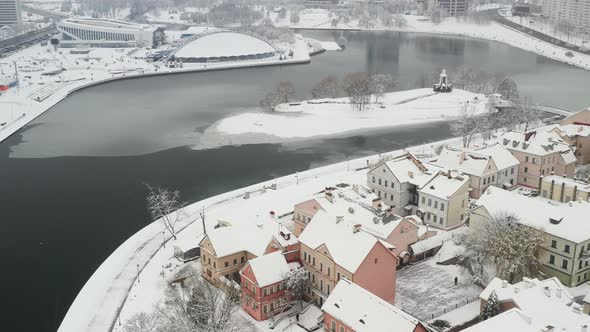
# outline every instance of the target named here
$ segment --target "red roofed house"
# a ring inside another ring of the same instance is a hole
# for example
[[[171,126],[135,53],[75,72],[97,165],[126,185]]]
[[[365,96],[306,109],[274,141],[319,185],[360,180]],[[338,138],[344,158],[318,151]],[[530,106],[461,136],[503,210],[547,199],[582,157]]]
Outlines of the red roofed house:
[[[284,256],[278,251],[249,260],[240,271],[242,296],[242,308],[255,319],[259,321],[263,321],[280,312],[284,305],[290,302],[284,283],[286,275],[290,270],[290,266]],[[290,265],[292,266],[300,266],[297,262]]]

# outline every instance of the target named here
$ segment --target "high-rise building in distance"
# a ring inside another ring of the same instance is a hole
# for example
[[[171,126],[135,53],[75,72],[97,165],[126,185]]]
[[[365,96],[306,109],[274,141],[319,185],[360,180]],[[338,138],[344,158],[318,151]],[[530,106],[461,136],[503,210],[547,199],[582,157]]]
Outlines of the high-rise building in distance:
[[[21,22],[21,10],[19,0],[0,0],[0,26],[7,25],[16,24]]]

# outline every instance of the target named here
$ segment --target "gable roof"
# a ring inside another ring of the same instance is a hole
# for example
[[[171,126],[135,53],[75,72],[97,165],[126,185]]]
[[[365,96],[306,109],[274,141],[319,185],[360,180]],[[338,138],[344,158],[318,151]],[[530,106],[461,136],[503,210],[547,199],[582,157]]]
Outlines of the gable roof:
[[[521,310],[517,308],[513,308],[511,309],[463,330],[463,332],[490,332],[507,331],[530,332],[540,332],[540,330],[534,327],[529,316],[528,316]]]
[[[259,287],[263,287],[283,281],[286,275],[290,270],[289,266],[285,258],[281,252],[277,251],[272,253],[258,257],[249,261],[247,264],[249,264],[255,277]]]
[[[502,145],[498,143],[494,143],[483,148],[474,150],[474,151],[482,155],[486,155],[492,158],[496,166],[499,171],[519,165],[520,163],[512,153]]]
[[[488,166],[490,163],[492,158],[489,156],[466,150],[456,149],[445,147],[436,158],[429,162],[432,163],[448,170],[457,170],[467,174],[481,177],[488,172]]]
[[[420,321],[359,286],[345,279],[341,279],[336,286],[322,307],[322,310],[350,327],[357,332],[365,332],[382,331],[386,330],[390,327],[397,332],[413,332]]]
[[[577,202],[561,203],[552,201],[538,197],[533,198],[524,196],[512,191],[507,191],[496,187],[490,186],[484,193],[475,204],[479,207],[483,207],[491,215],[507,211],[515,213],[519,218],[519,222],[525,225],[539,229],[549,234],[578,243],[585,241],[590,239],[590,224],[587,219],[590,214],[590,203],[575,201]],[[477,208],[471,211],[476,212]]]
[[[492,281],[480,295],[480,299],[487,299],[491,292],[495,291],[500,301],[512,301],[526,316],[531,329],[527,328],[522,331],[540,331],[547,326],[553,326],[555,331],[577,332],[582,331],[581,326],[590,326],[590,316],[581,313],[581,306],[573,302],[573,297],[556,277],[545,280],[531,279],[526,278],[517,284],[511,285],[497,278]],[[515,329],[508,320],[504,319],[494,319],[493,325],[500,327],[496,331],[521,331],[520,329]],[[484,329],[485,325],[479,329],[475,328],[464,330],[469,332],[492,331]]]
[[[436,197],[441,198],[446,200],[452,196],[460,190],[465,184],[469,182],[468,176],[454,175],[449,176],[439,172],[434,178],[423,186],[420,190],[420,192]],[[469,192],[466,189],[465,193]]]
[[[409,152],[388,161],[384,164],[393,174],[397,178],[400,183],[410,183],[420,187],[430,180],[436,173],[438,167],[434,165],[430,165],[430,169]]]
[[[540,128],[536,130],[527,132],[511,131],[497,137],[497,141],[509,150],[512,151],[518,151],[539,156],[543,156],[558,152],[563,156],[566,163],[576,160],[568,143],[561,139],[558,134],[546,128]]]
[[[345,216],[340,222],[335,216],[320,210],[303,231],[298,240],[303,244],[315,250],[322,245],[326,246],[335,263],[352,273],[356,272],[358,268],[372,249],[380,242],[377,238],[363,231],[354,231],[354,226],[345,220]]]

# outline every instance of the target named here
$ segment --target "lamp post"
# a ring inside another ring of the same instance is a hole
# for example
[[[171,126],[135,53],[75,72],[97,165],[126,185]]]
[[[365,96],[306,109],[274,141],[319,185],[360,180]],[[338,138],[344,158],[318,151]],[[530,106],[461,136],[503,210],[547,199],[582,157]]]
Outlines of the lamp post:
[[[165,240],[165,231],[162,231],[163,239],[163,247],[165,248],[166,241]]]
[[[138,271],[137,278],[139,284],[140,282],[140,273],[139,264],[135,265],[137,266],[137,273]]]

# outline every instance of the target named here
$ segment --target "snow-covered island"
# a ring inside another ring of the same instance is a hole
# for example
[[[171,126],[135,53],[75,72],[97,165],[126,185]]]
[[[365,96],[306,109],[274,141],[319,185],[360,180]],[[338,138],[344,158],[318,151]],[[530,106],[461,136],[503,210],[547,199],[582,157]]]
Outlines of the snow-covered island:
[[[473,114],[483,114],[488,111],[488,98],[484,95],[456,89],[449,93],[437,93],[425,88],[386,93],[375,104],[373,96],[365,109],[360,111],[352,104],[347,97],[327,99],[320,99],[281,104],[276,107],[274,112],[246,112],[223,119],[211,127],[207,133],[221,135],[226,139],[248,143],[259,141],[274,142],[315,137],[333,136],[351,132],[399,126],[403,126],[453,120],[457,118],[467,109]]]

